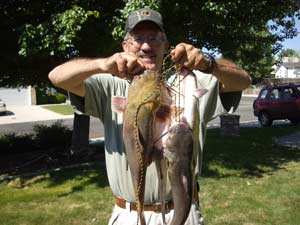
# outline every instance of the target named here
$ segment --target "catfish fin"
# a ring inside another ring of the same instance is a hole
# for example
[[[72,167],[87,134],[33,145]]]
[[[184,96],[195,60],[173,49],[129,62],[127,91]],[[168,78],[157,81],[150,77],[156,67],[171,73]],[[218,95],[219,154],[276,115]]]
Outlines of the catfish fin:
[[[127,98],[123,96],[113,96],[111,100],[111,108],[113,112],[118,113],[123,113],[125,111],[126,103]]]

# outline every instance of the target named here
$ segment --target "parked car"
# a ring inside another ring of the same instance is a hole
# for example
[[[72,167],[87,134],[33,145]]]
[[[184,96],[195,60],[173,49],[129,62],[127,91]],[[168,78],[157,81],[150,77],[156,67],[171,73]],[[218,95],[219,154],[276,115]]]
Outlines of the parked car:
[[[296,125],[300,122],[300,83],[291,83],[287,84],[267,85],[262,88],[257,98],[254,100],[253,105],[254,115],[258,117],[258,119],[262,126],[266,127],[271,126],[274,120],[288,119],[292,123]]]
[[[0,115],[5,115],[7,111],[6,108],[6,104],[4,103],[5,102],[0,99]]]

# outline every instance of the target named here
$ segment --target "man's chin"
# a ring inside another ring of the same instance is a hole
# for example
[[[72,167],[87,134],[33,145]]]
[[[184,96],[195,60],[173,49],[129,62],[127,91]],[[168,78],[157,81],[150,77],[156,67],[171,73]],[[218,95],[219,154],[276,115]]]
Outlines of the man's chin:
[[[157,66],[154,64],[144,64],[147,70],[157,70]]]

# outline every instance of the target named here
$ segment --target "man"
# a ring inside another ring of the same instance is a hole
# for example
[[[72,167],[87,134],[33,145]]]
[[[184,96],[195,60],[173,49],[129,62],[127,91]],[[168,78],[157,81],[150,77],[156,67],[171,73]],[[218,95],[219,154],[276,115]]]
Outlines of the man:
[[[164,53],[168,48],[168,44],[164,30],[161,15],[157,12],[148,8],[135,10],[129,15],[125,29],[126,35],[122,43],[123,51],[106,58],[88,59],[78,59],[67,62],[53,69],[49,74],[49,78],[55,86],[62,88],[85,98],[85,112],[99,118],[103,122],[105,131],[105,145],[107,172],[110,186],[115,197],[115,205],[109,224],[136,224],[137,218],[134,190],[124,151],[122,137],[122,128],[123,118],[121,114],[111,112],[111,96],[125,96],[131,79],[135,75],[141,74],[146,70],[155,70],[161,73]],[[200,99],[200,114],[198,150],[198,165],[196,174],[200,174],[203,147],[205,134],[205,127],[208,121],[219,114],[226,112],[226,109],[236,108],[242,91],[251,83],[251,79],[247,73],[233,63],[226,60],[211,60],[200,53],[198,49],[191,45],[184,43],[180,43],[171,51],[172,61],[176,64],[194,71],[197,77],[197,83],[208,90],[205,96]],[[157,173],[154,163],[151,163],[147,170],[145,193],[145,216],[147,224],[162,224],[161,213],[155,210],[155,206],[160,200],[159,195]],[[201,224],[201,218],[197,204],[193,204],[186,224]],[[166,222],[170,223],[173,213],[172,209],[166,211]],[[168,187],[168,193],[166,199],[171,200],[170,187]]]

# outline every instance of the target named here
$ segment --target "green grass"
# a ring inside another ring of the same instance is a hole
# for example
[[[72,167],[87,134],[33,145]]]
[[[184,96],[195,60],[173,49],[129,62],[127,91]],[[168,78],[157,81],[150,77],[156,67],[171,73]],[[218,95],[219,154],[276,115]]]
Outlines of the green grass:
[[[288,126],[275,126],[271,128],[240,128],[241,133],[240,137],[221,137],[219,129],[208,130],[204,160],[203,175],[200,179],[201,190],[200,195],[201,205],[206,224],[215,225],[298,225],[300,220],[300,149],[283,148],[273,145],[272,138],[281,136],[296,131],[296,127]],[[47,173],[29,177],[19,177],[13,180],[0,182],[0,225],[51,225],[55,224],[68,225],[107,224],[113,205],[113,200],[104,168],[99,165],[92,166]]]
[[[300,220],[300,149],[285,148],[273,145],[272,138],[281,136],[296,130],[298,130],[290,126],[275,126],[271,128],[241,128],[241,138],[223,138],[219,134],[219,130],[210,130],[208,136],[206,144],[207,148],[205,152],[203,175],[200,179],[201,189],[200,198],[204,216],[207,224],[214,225],[278,225],[298,225]]]
[[[55,105],[51,105],[45,106],[42,107],[48,110],[50,110],[63,115],[70,115],[74,114],[74,110],[72,106],[68,104],[59,104]]]
[[[72,225],[97,224],[103,225],[107,224],[107,220],[113,206],[113,198],[107,182],[106,175],[100,165],[93,165],[95,166],[75,169],[66,169],[61,172],[53,172],[45,173],[35,176],[17,178],[8,182],[4,182],[0,183],[0,225],[40,225],[44,224],[51,225],[57,224],[64,225],[74,224]]]

